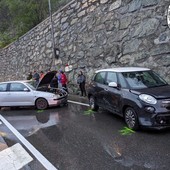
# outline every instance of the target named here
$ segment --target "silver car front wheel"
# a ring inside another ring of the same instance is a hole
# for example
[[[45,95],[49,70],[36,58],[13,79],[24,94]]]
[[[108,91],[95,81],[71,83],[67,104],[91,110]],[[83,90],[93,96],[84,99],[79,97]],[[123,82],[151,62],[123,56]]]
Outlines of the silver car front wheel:
[[[38,98],[36,101],[36,108],[40,110],[43,110],[47,108],[48,106],[48,101],[47,103],[46,99],[42,98]]]

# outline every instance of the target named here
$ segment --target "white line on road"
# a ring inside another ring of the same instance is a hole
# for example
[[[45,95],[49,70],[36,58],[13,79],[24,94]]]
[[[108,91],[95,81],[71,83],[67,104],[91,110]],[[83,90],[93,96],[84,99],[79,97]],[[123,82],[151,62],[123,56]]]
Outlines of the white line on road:
[[[81,105],[88,106],[90,105],[88,104],[82,103],[69,100],[68,101],[68,102]]]
[[[40,152],[30,143],[10,124],[2,115],[0,115],[0,119],[15,135],[25,146],[39,161],[47,170],[56,170],[58,169],[54,167]]]
[[[22,146],[22,145],[18,143],[16,144],[11,147],[5,149],[0,152],[0,170],[19,170],[26,165],[32,161],[33,161],[33,159]]]

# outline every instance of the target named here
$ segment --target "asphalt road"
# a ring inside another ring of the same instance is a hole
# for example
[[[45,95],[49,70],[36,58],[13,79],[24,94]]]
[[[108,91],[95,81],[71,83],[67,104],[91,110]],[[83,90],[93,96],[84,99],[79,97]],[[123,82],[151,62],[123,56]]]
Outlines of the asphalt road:
[[[145,130],[141,130],[137,132],[132,131],[126,128],[124,121],[120,118],[106,111],[100,109],[98,112],[91,112],[88,107],[79,104],[69,103],[68,106],[53,108],[43,111],[39,111],[32,109],[22,109],[1,111],[1,115],[6,118],[9,123],[10,123],[55,167],[60,170],[122,170],[126,169],[135,170],[149,169],[168,170],[170,166],[170,131],[168,130],[161,131]],[[4,139],[11,145],[17,141],[15,136],[8,132]],[[42,168],[41,166],[36,168],[31,164],[28,168],[37,170]],[[0,128],[5,134],[6,129],[4,128]],[[81,98],[80,98],[80,102],[86,100]]]

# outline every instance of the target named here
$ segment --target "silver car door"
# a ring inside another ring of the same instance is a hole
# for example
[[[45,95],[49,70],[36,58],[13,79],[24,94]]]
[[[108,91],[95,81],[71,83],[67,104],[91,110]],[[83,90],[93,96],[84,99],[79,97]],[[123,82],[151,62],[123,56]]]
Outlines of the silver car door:
[[[9,92],[8,96],[9,94],[8,102],[9,106],[30,106],[34,105],[34,98],[33,91],[26,86],[25,84],[18,82],[20,83],[16,82],[18,83],[11,83],[9,88]]]

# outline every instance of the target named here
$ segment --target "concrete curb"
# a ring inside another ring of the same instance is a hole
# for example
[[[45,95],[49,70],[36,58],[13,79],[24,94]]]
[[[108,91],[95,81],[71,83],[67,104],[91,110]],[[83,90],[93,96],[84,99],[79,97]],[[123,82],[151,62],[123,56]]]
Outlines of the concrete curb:
[[[89,104],[89,102],[87,96],[86,97],[72,94],[69,94],[68,99],[69,100],[70,100],[83,103],[88,104]]]
[[[0,133],[0,152],[5,149],[8,148],[8,147],[5,141],[1,135]],[[0,120],[0,122],[1,122],[1,121]]]

